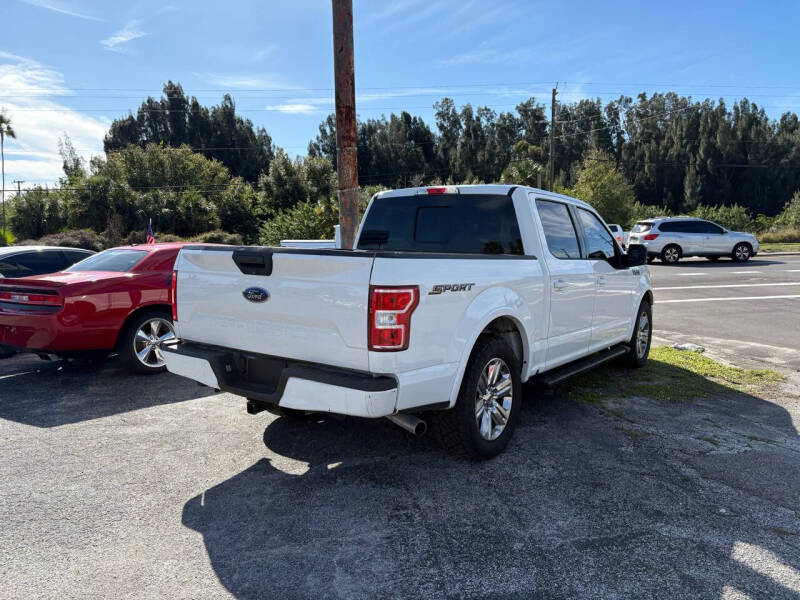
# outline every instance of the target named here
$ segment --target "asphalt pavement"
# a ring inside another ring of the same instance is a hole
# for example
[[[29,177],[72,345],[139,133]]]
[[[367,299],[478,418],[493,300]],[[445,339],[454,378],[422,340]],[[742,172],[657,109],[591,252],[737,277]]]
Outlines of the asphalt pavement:
[[[705,259],[687,259],[670,266],[655,261],[650,267],[654,292],[654,332],[665,341],[693,342],[711,348],[734,362],[741,364],[757,363],[800,372],[800,255],[758,255],[746,263],[738,263],[725,259],[713,263]]]
[[[617,598],[798,598],[800,591],[800,398],[796,389],[771,399],[730,393],[676,405],[641,398],[622,402],[609,397],[606,408],[575,402],[557,393],[528,389],[516,435],[503,455],[481,464],[454,460],[425,438],[416,439],[385,420],[317,418],[303,423],[266,414],[247,415],[244,400],[172,375],[130,376],[109,364],[47,363],[29,355],[0,362],[0,598]],[[629,370],[608,376],[631,377]]]

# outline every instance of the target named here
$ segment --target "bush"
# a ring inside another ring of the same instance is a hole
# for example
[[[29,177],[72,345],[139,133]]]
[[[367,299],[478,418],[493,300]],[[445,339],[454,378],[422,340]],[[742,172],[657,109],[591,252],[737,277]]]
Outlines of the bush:
[[[14,244],[15,238],[13,234],[9,231],[4,232],[0,229],[0,247],[7,246]]]
[[[778,228],[787,228],[800,229],[800,189],[793,196],[791,200],[785,204],[783,211],[776,217],[774,225]]]
[[[330,239],[333,235],[332,224],[320,206],[313,202],[302,202],[287,210],[282,211],[261,227],[260,244],[277,247],[282,239]]]
[[[708,206],[700,205],[690,214],[693,216],[715,222],[729,229],[736,231],[754,232],[756,228],[756,224],[746,208],[735,204],[730,206]]]
[[[785,228],[766,232],[759,234],[758,239],[760,243],[795,243],[800,242],[800,228]]]
[[[580,172],[576,183],[570,194],[592,205],[608,223],[616,223],[623,224],[629,222],[634,202],[634,193],[632,187],[623,174],[616,170],[613,161],[609,156],[598,150],[592,150],[587,157]]]
[[[194,242],[223,244],[230,245],[243,245],[244,241],[242,235],[219,230],[214,230],[196,236],[190,239]]]
[[[103,250],[108,247],[108,241],[105,236],[88,229],[81,229],[77,230],[69,230],[57,233],[46,235],[38,239],[29,239],[21,241],[18,245],[39,245],[82,248],[97,251]]]
[[[637,202],[633,203],[628,224],[628,229],[631,229],[636,222],[652,218],[666,216],[672,216],[673,213],[665,206],[648,205]],[[623,227],[626,224],[622,223]]]
[[[145,244],[147,240],[146,231],[142,230],[133,230],[123,240],[123,245]],[[166,233],[155,233],[154,235],[156,242],[177,242],[184,241],[184,238],[177,235]]]

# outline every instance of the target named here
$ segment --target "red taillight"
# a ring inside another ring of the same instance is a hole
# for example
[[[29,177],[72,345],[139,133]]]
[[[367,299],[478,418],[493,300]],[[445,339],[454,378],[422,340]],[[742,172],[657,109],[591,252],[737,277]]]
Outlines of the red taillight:
[[[376,286],[370,286],[369,315],[369,349],[376,351],[398,351],[408,349],[410,334],[410,322],[411,316],[419,301],[419,286],[390,287]]]
[[[447,188],[445,187],[428,187],[426,192],[430,195],[442,194],[446,193]]]
[[[18,304],[42,306],[59,306],[63,305],[63,299],[58,293],[47,294],[17,291],[4,291],[0,293],[0,301]]]
[[[178,274],[177,271],[173,271],[171,281],[171,290],[170,297],[172,309],[172,318],[173,322],[178,322],[177,301],[177,278]]]
[[[643,239],[649,241],[655,240],[659,235],[658,233],[651,233],[643,236]]]

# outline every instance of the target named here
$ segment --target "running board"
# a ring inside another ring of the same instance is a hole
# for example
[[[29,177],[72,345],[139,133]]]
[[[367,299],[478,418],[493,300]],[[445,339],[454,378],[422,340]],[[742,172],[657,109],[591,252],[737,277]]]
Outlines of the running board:
[[[572,363],[568,364],[545,373],[535,379],[546,386],[551,387],[573,376],[596,367],[604,363],[628,353],[630,350],[628,344],[621,344],[596,353]]]

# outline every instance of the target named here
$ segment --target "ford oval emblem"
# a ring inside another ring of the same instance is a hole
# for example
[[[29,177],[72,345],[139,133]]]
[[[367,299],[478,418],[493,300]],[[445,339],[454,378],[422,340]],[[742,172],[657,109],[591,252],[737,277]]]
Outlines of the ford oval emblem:
[[[270,295],[268,291],[262,288],[256,287],[249,287],[242,292],[245,299],[251,302],[258,303],[263,303],[269,299]]]

